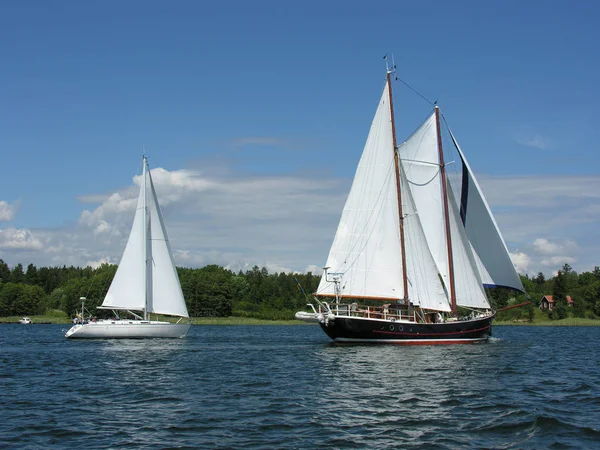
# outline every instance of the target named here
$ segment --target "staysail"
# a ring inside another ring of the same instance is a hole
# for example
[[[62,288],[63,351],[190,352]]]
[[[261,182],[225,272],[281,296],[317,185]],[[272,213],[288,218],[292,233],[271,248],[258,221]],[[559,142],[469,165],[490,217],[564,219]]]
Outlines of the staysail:
[[[107,309],[138,310],[144,310],[146,306],[145,266],[144,262],[145,248],[146,243],[144,229],[147,223],[145,188],[146,166],[145,161],[143,165],[142,183],[139,194],[134,219],[129,237],[115,275],[102,304],[102,308]]]

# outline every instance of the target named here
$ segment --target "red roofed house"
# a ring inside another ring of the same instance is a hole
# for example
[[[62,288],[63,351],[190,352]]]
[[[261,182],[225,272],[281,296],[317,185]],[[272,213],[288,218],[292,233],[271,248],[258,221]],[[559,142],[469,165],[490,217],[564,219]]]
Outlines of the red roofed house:
[[[553,310],[554,305],[555,301],[553,300],[553,296],[549,295],[546,295],[542,297],[540,304],[540,309],[543,310],[549,310],[549,311]],[[568,307],[573,307],[574,303],[572,297],[567,295],[566,298]]]

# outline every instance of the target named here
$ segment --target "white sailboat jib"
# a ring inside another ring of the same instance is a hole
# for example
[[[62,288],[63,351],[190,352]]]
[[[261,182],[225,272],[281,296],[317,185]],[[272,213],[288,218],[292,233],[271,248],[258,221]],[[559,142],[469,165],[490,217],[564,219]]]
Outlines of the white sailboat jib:
[[[183,317],[189,317],[169,242],[153,182],[150,172],[148,176],[150,191],[149,203],[151,228],[150,233],[152,259],[150,263],[152,276],[151,284],[152,292],[151,302],[148,306],[148,312]]]

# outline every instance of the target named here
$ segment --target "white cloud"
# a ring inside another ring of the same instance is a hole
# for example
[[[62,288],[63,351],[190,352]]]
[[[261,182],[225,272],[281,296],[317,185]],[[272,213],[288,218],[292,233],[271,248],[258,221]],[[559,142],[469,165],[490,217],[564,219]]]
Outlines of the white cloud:
[[[510,257],[518,272],[524,274],[529,272],[529,268],[531,261],[530,257],[526,253],[522,252],[516,253],[510,253]]]
[[[312,265],[312,264],[306,267],[303,272],[306,273],[310,272],[314,275],[320,276],[322,274],[323,270],[323,268],[316,265]]]
[[[13,204],[13,205],[10,204],[6,201],[2,200],[1,202],[0,200],[0,222],[6,221],[10,221],[14,218],[17,206]]]
[[[251,269],[255,265],[274,271],[299,271],[320,274],[325,264],[351,180],[307,173],[299,175],[260,176],[237,172],[220,160],[217,167],[203,162],[202,171],[153,169],[152,173],[172,247],[176,264],[188,267],[199,267],[209,264],[219,264],[235,271]],[[590,270],[599,263],[600,243],[597,238],[597,230],[600,226],[600,176],[560,176],[500,177],[480,176],[479,180],[509,248],[513,262],[521,273],[550,273],[568,262],[577,271]],[[132,184],[109,193],[92,195],[79,199],[93,206],[82,211],[78,222],[60,228],[27,230],[18,241],[4,231],[0,236],[0,248],[4,249],[2,258],[10,264],[33,262],[38,265],[82,265],[106,260],[118,262],[127,240],[138,195],[139,177],[134,177]]]
[[[566,241],[562,243],[555,242],[551,242],[543,238],[539,238],[533,241],[533,245],[535,252],[540,255],[563,255],[567,253],[572,253],[577,251],[578,247],[576,243],[572,241]]]
[[[9,229],[0,230],[0,248],[4,249],[27,250],[39,250],[43,248],[43,244],[38,238],[34,236],[30,230],[25,229],[7,228]]]
[[[558,266],[562,267],[565,263],[572,264],[576,262],[575,258],[567,256],[552,256],[552,257],[541,259],[540,263],[543,267],[553,269]]]
[[[103,264],[111,264],[111,260],[107,257],[105,257],[95,261],[88,261],[83,265],[86,267],[97,268],[101,266]]]

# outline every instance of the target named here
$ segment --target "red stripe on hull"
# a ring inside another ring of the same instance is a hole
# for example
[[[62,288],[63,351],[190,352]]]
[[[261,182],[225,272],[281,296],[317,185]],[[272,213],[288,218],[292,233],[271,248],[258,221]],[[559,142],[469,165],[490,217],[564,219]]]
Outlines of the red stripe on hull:
[[[420,336],[439,336],[451,334],[462,334],[482,331],[491,328],[489,325],[478,329],[448,332],[440,333],[416,333]],[[371,332],[376,333],[394,335],[415,335],[415,333],[396,332],[390,331],[374,330]]]
[[[368,344],[380,344],[403,345],[453,345],[476,344],[486,342],[488,338],[481,338],[483,339],[463,340],[424,340],[420,341],[400,340],[396,341],[388,340],[366,340],[346,341],[334,340],[334,344],[339,345]]]

